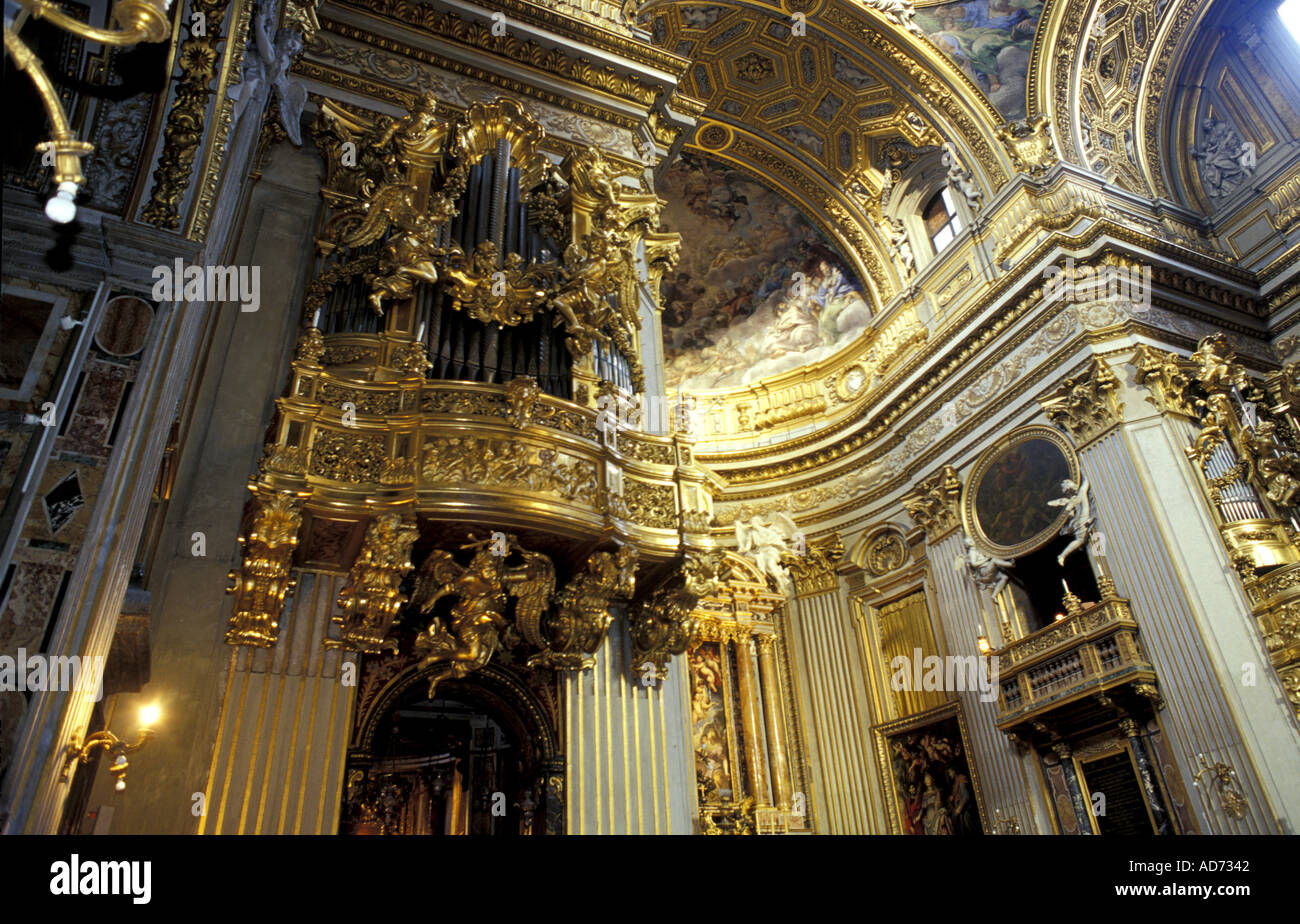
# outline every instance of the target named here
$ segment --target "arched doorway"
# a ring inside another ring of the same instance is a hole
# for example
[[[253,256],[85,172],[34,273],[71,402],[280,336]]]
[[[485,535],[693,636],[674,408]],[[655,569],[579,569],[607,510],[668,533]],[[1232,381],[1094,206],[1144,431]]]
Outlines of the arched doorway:
[[[342,834],[524,835],[563,832],[563,759],[547,712],[532,690],[507,668],[490,665],[468,678],[440,683],[434,699],[427,698],[428,672],[410,668],[400,673],[360,708],[365,710],[349,751],[339,829]]]

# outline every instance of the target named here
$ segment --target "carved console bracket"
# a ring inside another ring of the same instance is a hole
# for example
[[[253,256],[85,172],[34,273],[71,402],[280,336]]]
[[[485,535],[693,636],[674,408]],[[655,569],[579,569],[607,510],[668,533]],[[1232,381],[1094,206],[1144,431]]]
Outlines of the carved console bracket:
[[[226,644],[273,647],[278,639],[278,621],[285,597],[293,591],[297,581],[289,576],[302,522],[301,503],[306,494],[289,491],[259,494],[255,484],[249,484],[258,499],[259,505],[247,537],[238,538],[244,552],[241,570],[229,572],[228,577],[236,583],[226,591],[234,596],[234,609],[226,636]]]

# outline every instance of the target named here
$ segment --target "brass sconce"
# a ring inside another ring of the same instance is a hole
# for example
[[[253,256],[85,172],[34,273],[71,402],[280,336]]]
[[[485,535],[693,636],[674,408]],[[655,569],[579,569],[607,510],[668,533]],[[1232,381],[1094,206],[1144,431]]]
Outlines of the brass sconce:
[[[1244,795],[1237,786],[1235,779],[1235,769],[1221,762],[1211,764],[1203,753],[1198,753],[1197,758],[1201,768],[1193,779],[1193,787],[1201,788],[1201,776],[1212,773],[1212,780],[1224,812],[1230,817],[1236,820],[1244,819],[1248,804]]]
[[[995,809],[995,822],[993,826],[993,833],[1000,835],[1019,835],[1021,832],[1021,827],[1018,819],[1013,816],[1009,816],[1004,820],[1001,815],[1000,809]]]
[[[115,30],[98,29],[80,22],[66,14],[51,0],[14,0],[23,9],[13,18],[6,17],[4,28],[5,50],[34,83],[53,128],[53,138],[38,145],[37,150],[52,155],[57,192],[46,204],[45,213],[55,223],[68,223],[76,217],[75,197],[78,187],[84,180],[79,160],[93,150],[93,144],[79,140],[70,126],[55,88],[39,59],[17,34],[28,17],[47,20],[63,30],[93,42],[114,46],[128,46],[143,42],[162,42],[170,36],[171,26],[168,15],[171,0],[116,0],[113,17],[122,28]]]
[[[142,707],[137,741],[130,745],[108,730],[97,732],[88,737],[83,744],[71,743],[66,748],[61,781],[67,781],[72,767],[78,760],[83,764],[88,763],[96,748],[102,748],[114,754],[114,759],[108,771],[115,777],[114,791],[121,792],[127,787],[125,777],[129,767],[126,754],[140,749],[155,734],[152,727],[159,717],[159,709],[155,704]]]

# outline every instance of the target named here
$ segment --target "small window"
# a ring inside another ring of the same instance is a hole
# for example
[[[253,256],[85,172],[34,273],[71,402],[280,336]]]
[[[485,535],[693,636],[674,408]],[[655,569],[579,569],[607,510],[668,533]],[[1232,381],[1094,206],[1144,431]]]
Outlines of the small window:
[[[923,214],[924,224],[936,255],[948,245],[962,229],[962,225],[953,203],[949,189],[945,187],[934,196],[925,207]]]

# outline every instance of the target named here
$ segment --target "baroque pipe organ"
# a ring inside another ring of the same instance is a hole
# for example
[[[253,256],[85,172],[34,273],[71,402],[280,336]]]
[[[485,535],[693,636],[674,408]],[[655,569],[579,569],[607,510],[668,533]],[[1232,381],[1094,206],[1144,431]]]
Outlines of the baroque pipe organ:
[[[621,683],[653,687],[667,682],[672,656],[699,658],[700,628],[720,625],[703,601],[744,599],[769,615],[751,666],[748,628],[725,676],[732,765],[749,773],[723,794],[708,790],[708,827],[751,831],[756,823],[784,830],[792,817],[788,720],[772,654],[779,598],[742,558],[723,559],[707,535],[716,480],[694,463],[691,435],[636,430],[645,378],[639,310],[680,245],[676,235],[657,230],[660,200],[625,184],[596,148],[551,161],[540,150],[542,128],[510,99],[473,105],[462,117],[443,117],[429,96],[404,119],[367,118],[326,101],[316,129],[328,161],[318,255],[302,313],[311,322],[300,338],[245,517],[243,567],[235,572],[228,644],[268,648],[279,642],[281,610],[303,572],[343,573],[328,647],[361,657],[361,701],[353,737],[344,817],[356,830],[426,830],[380,803],[417,790],[427,804],[433,778],[400,782],[374,748],[381,719],[366,707],[390,702],[374,678],[411,690],[417,674],[429,702],[442,690],[473,702],[473,681],[502,653],[535,686],[553,673],[590,670],[616,618],[631,658]],[[529,832],[562,830],[553,759],[526,781]],[[453,800],[439,769],[439,826],[450,832],[474,831],[467,797]]]

